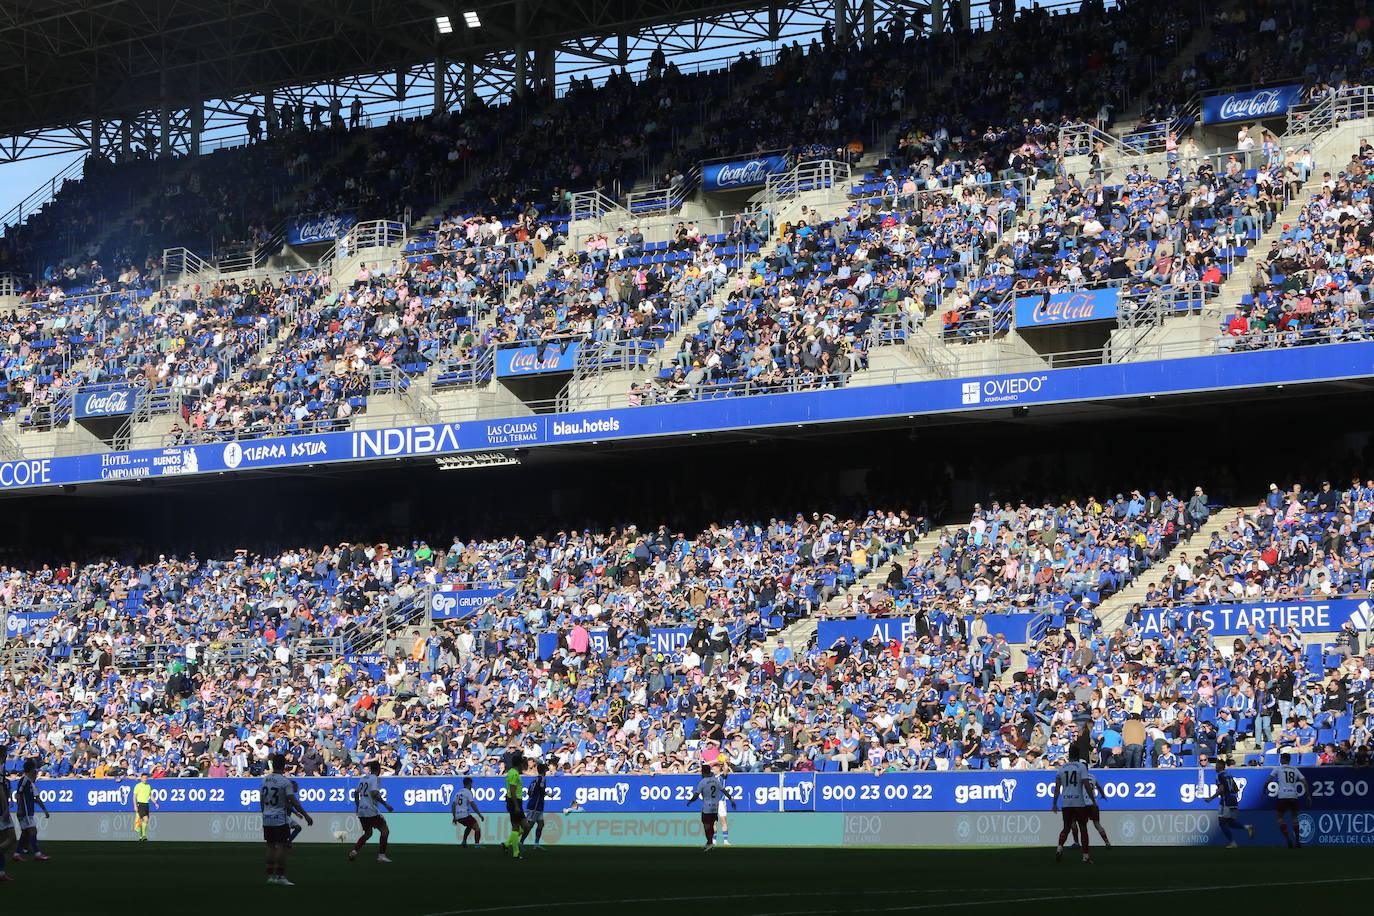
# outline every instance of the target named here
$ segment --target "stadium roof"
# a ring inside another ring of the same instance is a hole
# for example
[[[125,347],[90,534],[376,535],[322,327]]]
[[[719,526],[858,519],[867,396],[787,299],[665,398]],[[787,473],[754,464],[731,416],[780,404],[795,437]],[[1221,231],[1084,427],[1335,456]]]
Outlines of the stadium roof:
[[[397,70],[438,59],[459,62],[524,45],[529,51],[569,40],[613,36],[664,23],[689,21],[730,12],[755,12],[791,4],[736,0],[470,0],[460,5],[439,0],[6,0],[0,4],[0,137],[54,125],[190,105],[204,99],[325,81],[351,74]],[[439,16],[450,16],[453,31],[442,35],[435,22]],[[482,25],[472,29],[464,23],[467,11],[475,12]]]

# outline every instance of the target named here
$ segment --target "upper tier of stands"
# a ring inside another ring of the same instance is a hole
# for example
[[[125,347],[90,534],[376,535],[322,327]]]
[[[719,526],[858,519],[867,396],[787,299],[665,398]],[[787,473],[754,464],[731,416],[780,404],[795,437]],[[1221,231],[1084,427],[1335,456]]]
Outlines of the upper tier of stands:
[[[870,366],[874,349],[922,326],[934,341],[975,343],[1008,333],[1013,293],[1115,284],[1131,303],[1159,302],[1170,315],[1215,311],[1232,276],[1259,278],[1215,332],[1218,351],[1369,338],[1366,182],[1374,151],[1366,146],[1281,230],[1275,220],[1305,189],[1313,160],[1266,134],[1228,159],[1200,155],[1189,140],[1152,168],[1100,166],[1075,178],[1061,132],[1080,121],[1109,124],[1119,103],[1149,92],[1161,111],[1199,90],[1254,73],[1207,50],[1196,66],[1179,56],[1198,27],[1227,38],[1252,27],[1277,44],[1265,67],[1287,68],[1319,97],[1362,76],[1367,21],[1348,3],[1322,9],[1321,20],[1343,36],[1336,56],[1319,55],[1295,6],[1202,23],[1194,6],[1172,0],[1058,14],[1026,10],[979,41],[883,35],[866,44],[786,46],[767,67],[745,57],[726,70],[684,75],[671,66],[637,81],[618,73],[599,87],[580,80],[561,98],[541,96],[368,128],[291,121],[257,143],[199,159],[97,164],[0,245],[10,262],[44,264],[28,310],[3,317],[1,415],[39,431],[68,422],[77,386],[131,380],[162,390],[181,415],[167,442],[344,429],[381,394],[491,383],[497,348],[529,344],[542,357],[581,342],[596,367],[652,367],[628,388],[628,404],[843,386]],[[597,188],[616,198],[642,175],[679,175],[700,158],[782,150],[792,164],[823,156],[859,161],[884,136],[890,146],[839,207],[777,223],[763,210],[709,229],[687,221],[659,242],[630,226],[580,237],[568,211],[571,191]],[[274,224],[289,215],[350,211],[363,215],[421,215],[400,256],[332,279],[300,273],[159,288],[157,256],[165,245],[272,245]],[[1268,253],[1253,247],[1278,231]]]

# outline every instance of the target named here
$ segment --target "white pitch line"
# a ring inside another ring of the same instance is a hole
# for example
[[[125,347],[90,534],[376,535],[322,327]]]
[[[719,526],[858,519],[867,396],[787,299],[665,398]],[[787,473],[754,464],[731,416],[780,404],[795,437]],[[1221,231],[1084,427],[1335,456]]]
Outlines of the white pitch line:
[[[1017,904],[1035,902],[1048,902],[1075,899],[1126,897],[1178,892],[1206,892],[1356,883],[1374,881],[1374,877],[1347,878],[1265,883],[1260,884],[1204,885],[1134,889],[1128,890],[1084,893],[1080,892],[1041,896],[990,899],[941,903],[912,904],[893,907],[845,908],[845,913],[888,913],[943,910],[1003,904]],[[811,916],[834,913],[833,909],[775,912],[758,916]],[[924,889],[914,888],[907,893],[921,893]]]
[[[1372,876],[1256,884],[1198,885],[1084,893],[1080,892],[1016,898],[992,898],[975,901],[915,904],[894,907],[846,908],[846,913],[876,913],[925,911],[994,905],[1096,898],[1109,898],[1192,891],[1212,892],[1216,891],[1361,883],[1374,881]],[[840,891],[817,892],[783,892],[665,897],[604,899],[591,901],[560,901],[449,910],[426,914],[422,916],[465,916],[469,914],[502,913],[559,908],[617,906],[654,903],[677,903],[810,897],[832,897],[842,895]],[[865,896],[930,893],[958,893],[979,892],[966,888],[917,888],[864,892]],[[787,911],[763,914],[759,916],[814,916],[834,913],[833,907],[822,910]]]
[[[639,898],[625,898],[582,901],[552,901],[540,903],[509,905],[452,910],[423,914],[421,916],[466,916],[470,914],[516,912],[556,907],[561,908],[587,907],[665,902],[696,902],[709,901],[842,896],[844,891],[806,891],[802,892],[778,892],[742,894]],[[912,894],[912,889],[864,891],[864,896],[884,896]],[[969,888],[919,888],[922,893],[965,893]],[[1027,888],[1022,890],[1060,890],[1056,888]],[[826,910],[821,912],[829,913],[833,910]]]

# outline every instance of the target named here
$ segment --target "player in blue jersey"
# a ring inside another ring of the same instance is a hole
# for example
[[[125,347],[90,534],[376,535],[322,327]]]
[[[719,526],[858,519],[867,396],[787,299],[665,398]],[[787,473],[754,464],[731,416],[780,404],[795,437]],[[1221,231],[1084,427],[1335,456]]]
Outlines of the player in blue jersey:
[[[1239,848],[1233,834],[1233,828],[1238,827],[1245,830],[1248,836],[1253,839],[1255,831],[1253,825],[1241,824],[1237,818],[1240,799],[1240,790],[1235,780],[1227,771],[1227,765],[1224,759],[1218,759],[1215,764],[1216,772],[1216,783],[1213,793],[1205,801],[1220,799],[1218,822],[1223,834],[1229,842],[1226,848]]]
[[[546,780],[548,767],[547,762],[541,761],[537,765],[535,777],[530,787],[525,808],[526,823],[521,836],[522,843],[527,839],[530,833],[534,832],[534,848],[542,851],[542,835],[545,824],[545,810],[547,790]]]
[[[40,851],[37,835],[36,816],[38,809],[42,810],[45,818],[51,817],[35,786],[38,775],[37,760],[30,759],[25,762],[16,797],[15,813],[17,818],[20,832],[18,845],[12,859],[16,861],[25,861],[23,853],[27,850],[31,852],[35,860],[46,861],[51,858]]]
[[[6,769],[7,747],[0,746],[0,882],[9,882],[15,880],[5,872],[5,855],[16,845],[16,836],[11,811],[11,791]]]

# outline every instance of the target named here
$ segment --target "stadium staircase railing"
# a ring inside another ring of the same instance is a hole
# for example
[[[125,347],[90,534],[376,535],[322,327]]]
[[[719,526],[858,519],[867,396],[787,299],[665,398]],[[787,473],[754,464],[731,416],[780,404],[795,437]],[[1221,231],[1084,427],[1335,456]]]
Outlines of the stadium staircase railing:
[[[830,159],[804,161],[785,172],[768,176],[763,189],[754,198],[760,207],[773,213],[775,226],[791,220],[790,205],[797,202],[802,195],[811,192],[828,190],[837,192],[827,199],[826,203],[841,203],[846,200],[851,171],[849,163]]]
[[[1289,114],[1289,131],[1282,136],[1284,147],[1309,146],[1318,139],[1340,126],[1343,122],[1368,118],[1374,113],[1374,86],[1345,87],[1309,105],[1296,106]]]
[[[570,221],[574,223],[581,221],[600,219],[607,214],[628,213],[618,202],[604,192],[595,189],[573,193],[571,198]],[[570,235],[574,232],[570,226]]]
[[[209,262],[189,249],[182,247],[178,247],[163,250],[163,284],[178,283],[213,272],[213,267]]]
[[[636,218],[643,216],[670,214],[677,210],[694,195],[701,183],[702,173],[701,165],[697,165],[687,172],[682,182],[664,187],[633,191],[626,195],[623,209]]]

